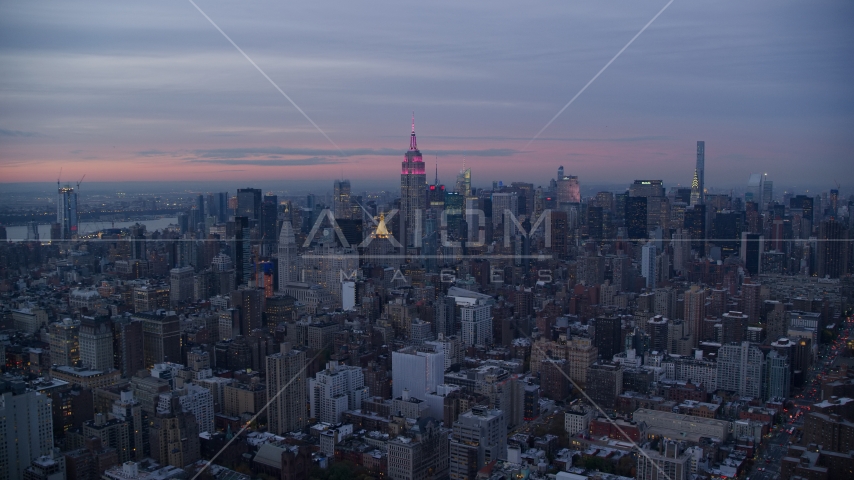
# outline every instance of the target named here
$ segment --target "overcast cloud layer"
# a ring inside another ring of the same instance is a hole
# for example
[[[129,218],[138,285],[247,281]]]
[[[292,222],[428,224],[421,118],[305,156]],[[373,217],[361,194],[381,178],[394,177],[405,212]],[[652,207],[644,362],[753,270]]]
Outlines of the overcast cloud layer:
[[[706,140],[706,184],[724,189],[743,185],[751,172],[766,172],[777,184],[829,188],[835,180],[854,179],[854,27],[854,3],[839,1],[676,1],[528,148],[524,145],[665,5],[667,0],[521,2],[310,2],[197,0],[197,4],[291,97],[344,152],[335,148],[186,0],[124,2],[79,0],[70,2],[0,2],[0,182],[50,181],[63,166],[63,176],[96,180],[243,180],[280,178],[285,182],[339,177],[394,183],[408,140],[411,111],[415,111],[419,144],[431,173],[438,157],[440,179],[449,184],[465,159],[478,186],[496,180],[547,183],[561,164],[584,183],[626,183],[636,178],[663,178],[669,185],[690,183],[696,140]],[[223,171],[223,165],[246,168]]]

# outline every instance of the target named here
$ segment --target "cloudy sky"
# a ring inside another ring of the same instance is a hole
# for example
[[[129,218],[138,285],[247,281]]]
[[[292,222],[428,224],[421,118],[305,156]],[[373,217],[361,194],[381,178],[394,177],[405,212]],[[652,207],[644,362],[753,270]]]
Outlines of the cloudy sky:
[[[531,144],[529,140],[667,4],[667,0],[517,2],[501,0],[486,2],[312,2],[195,0],[197,4],[326,134],[326,138],[188,1],[0,1],[0,6],[0,183],[53,181],[62,166],[64,178],[92,181],[175,180],[281,180],[284,184],[345,176],[357,183],[396,182],[414,110],[418,140],[430,173],[438,160],[440,179],[449,184],[464,162],[472,167],[475,184],[519,180],[545,184],[561,164],[584,183],[625,183],[637,178],[661,178],[670,185],[691,182],[696,140],[706,140],[706,186],[722,188],[741,187],[751,172],[766,172],[779,185],[829,188],[835,180],[854,180],[854,3],[842,1],[676,0]]]

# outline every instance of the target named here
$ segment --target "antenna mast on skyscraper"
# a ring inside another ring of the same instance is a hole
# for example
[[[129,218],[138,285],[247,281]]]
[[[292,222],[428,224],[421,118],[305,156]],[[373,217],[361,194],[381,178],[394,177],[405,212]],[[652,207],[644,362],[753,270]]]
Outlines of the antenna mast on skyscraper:
[[[437,185],[439,184],[438,177],[438,156],[436,156],[435,173],[435,185]]]

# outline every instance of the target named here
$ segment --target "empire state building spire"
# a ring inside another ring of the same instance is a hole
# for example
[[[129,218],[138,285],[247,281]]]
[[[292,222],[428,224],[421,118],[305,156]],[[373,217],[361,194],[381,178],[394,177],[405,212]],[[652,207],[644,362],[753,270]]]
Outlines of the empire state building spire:
[[[414,125],[414,113],[413,111],[411,138],[409,150],[405,152],[403,161],[401,165],[401,174],[400,231],[401,243],[405,246],[414,246],[420,241],[422,229],[422,214],[425,208],[426,202],[425,190],[427,185],[425,167],[421,153],[417,147]]]
[[[412,118],[412,127],[410,143],[410,150],[417,150],[417,146],[415,130],[414,112],[413,111]]]

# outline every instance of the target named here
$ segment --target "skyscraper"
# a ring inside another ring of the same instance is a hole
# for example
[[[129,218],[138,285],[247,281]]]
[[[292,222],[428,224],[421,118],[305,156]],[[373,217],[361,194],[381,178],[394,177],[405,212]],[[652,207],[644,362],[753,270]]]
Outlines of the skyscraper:
[[[56,365],[75,366],[80,359],[79,340],[80,321],[69,318],[65,318],[62,322],[53,323],[49,325],[51,356],[51,362]]]
[[[505,222],[509,222],[512,233],[516,231],[510,216],[515,219],[519,213],[519,198],[515,192],[506,193],[493,193],[491,197],[492,203],[492,222],[494,228]]]
[[[767,366],[767,372],[766,376],[767,380],[766,397],[769,399],[777,397],[780,398],[788,398],[790,394],[790,387],[791,367],[787,356],[773,350],[766,356]]]
[[[647,238],[647,197],[640,197],[630,196],[626,198],[625,207],[625,223],[628,237],[630,241],[635,242]]]
[[[759,207],[759,211],[764,211],[765,203],[762,197],[764,186],[764,176],[758,173],[754,173],[749,176],[748,182],[745,194],[745,202],[755,202]]]
[[[595,330],[594,343],[601,359],[612,359],[614,355],[622,351],[621,338],[622,321],[620,317],[616,316],[601,316],[596,318],[594,326]]]
[[[656,288],[656,247],[653,242],[649,242],[642,247],[642,260],[641,271],[642,275],[646,280],[646,288],[651,291]]]
[[[83,316],[80,325],[79,335],[80,361],[83,367],[101,371],[110,370],[114,367],[113,348],[113,333],[111,329],[111,325],[108,317],[97,317]]]
[[[460,172],[457,176],[455,188],[455,192],[463,196],[464,197],[468,197],[472,195],[471,182],[471,168],[467,168],[464,161],[463,167]]]
[[[461,324],[462,342],[465,347],[474,346],[491,346],[493,342],[493,322],[490,305],[463,305],[461,308]]]
[[[60,227],[61,240],[69,240],[78,235],[78,199],[77,194],[71,186],[66,185],[65,187],[58,187],[57,210],[57,222]]]
[[[189,266],[170,269],[170,304],[176,304],[193,301],[194,291],[194,268]]]
[[[369,391],[365,385],[363,373],[361,367],[355,366],[337,365],[337,361],[329,361],[326,370],[317,373],[316,377],[309,380],[309,390],[311,417],[323,422],[334,424],[338,423],[342,420],[341,416],[347,410],[355,410],[361,408],[362,401],[368,398]]]
[[[143,342],[143,350],[144,368],[151,369],[155,363],[176,362],[181,361],[180,328],[179,319],[175,314],[168,315],[163,311],[149,314],[135,314],[132,318],[142,320]]]
[[[819,277],[839,278],[843,276],[847,273],[849,251],[848,230],[845,225],[833,218],[821,222],[819,226],[817,249],[817,273]]]
[[[170,413],[159,413],[151,419],[149,428],[150,434],[149,440],[150,444],[151,456],[154,460],[162,465],[183,466],[190,464],[198,460],[200,456],[199,426],[192,413],[180,411],[180,406]]]
[[[621,365],[612,363],[608,361],[602,361],[590,365],[587,370],[587,380],[585,386],[587,394],[594,403],[604,409],[609,410],[615,408],[617,397],[622,393],[623,381],[623,373]]]
[[[746,278],[741,288],[742,300],[743,304],[742,311],[748,316],[748,323],[753,324],[760,322],[760,314],[762,305],[761,290],[761,284],[757,282],[752,282]]]
[[[123,377],[130,378],[140,370],[144,368],[143,341],[143,337],[142,322],[138,320],[132,320],[126,317],[120,317],[113,320],[113,367],[121,372]]]
[[[690,240],[690,236],[681,229],[679,229],[672,235],[673,255],[673,265],[674,271],[680,272],[684,270],[690,261],[691,255]]]
[[[235,278],[235,285],[247,285],[252,275],[251,260],[250,229],[250,218],[245,216],[234,216],[234,230],[232,242],[232,249],[234,256]]]
[[[288,283],[297,281],[297,249],[293,227],[290,221],[285,219],[280,230],[278,242],[278,284],[280,292],[284,292]]]
[[[223,223],[227,221],[229,215],[228,208],[228,192],[217,192],[212,195],[212,202],[209,201],[209,209],[212,214],[216,216],[218,223]]]
[[[765,369],[765,357],[761,350],[744,340],[743,342],[724,345],[719,349],[718,358],[717,385],[719,389],[735,392],[744,397],[762,398]]]
[[[271,433],[280,434],[302,429],[308,422],[306,407],[306,383],[304,367],[306,363],[305,352],[301,350],[291,349],[289,344],[285,343],[281,347],[281,352],[267,356],[266,382],[267,386],[267,396],[270,400],[270,405],[268,411],[268,428]]]
[[[685,210],[684,217],[684,230],[688,232],[691,238],[691,248],[699,253],[700,257],[705,256],[706,232],[706,205],[697,204]]]
[[[260,189],[251,188],[237,189],[237,208],[235,214],[237,216],[243,216],[248,218],[253,223],[257,222],[260,217],[260,213],[262,197],[262,193]]]
[[[350,207],[351,193],[351,188],[349,180],[343,179],[341,180],[335,180],[334,184],[333,199],[333,212],[336,220],[345,219],[350,219],[352,211]]]
[[[696,169],[691,183],[690,194],[690,206],[701,204],[701,192],[700,187],[699,174]]]
[[[697,153],[696,168],[698,180],[699,188],[699,194],[700,196],[699,203],[702,204],[705,202],[704,181],[704,175],[705,143],[704,141],[697,141]]]
[[[129,459],[140,460],[144,458],[144,436],[147,432],[147,425],[143,427],[143,418],[140,403],[134,399],[132,391],[120,391],[120,398],[115,400],[112,406],[112,415],[125,423],[128,430],[129,445],[128,449],[129,455]]]
[[[239,312],[239,327],[238,331],[239,335],[248,336],[254,331],[262,327],[262,290],[245,288],[246,289],[235,290],[231,292],[230,297],[234,306]]]
[[[103,413],[97,413],[93,419],[83,422],[82,427],[82,431],[85,438],[90,438],[95,437],[100,439],[102,445],[106,447],[114,448],[118,455],[118,459],[121,464],[134,458],[130,446],[130,429],[127,421],[122,418],[116,417],[109,417]]]
[[[24,478],[24,471],[35,458],[49,454],[53,446],[53,424],[51,419],[52,401],[48,396],[34,391],[26,390],[25,391],[4,393],[0,399],[0,467],[0,480],[12,480]]]
[[[684,313],[683,318],[688,325],[689,331],[694,336],[694,345],[698,344],[701,328],[701,324],[705,317],[705,308],[706,298],[705,291],[696,285],[692,285],[691,288],[684,293]]]
[[[418,347],[406,347],[392,353],[392,373],[393,399],[402,396],[403,390],[407,389],[412,397],[424,400],[425,394],[434,392],[437,385],[444,383],[444,353],[433,345]]]
[[[752,275],[760,275],[762,263],[761,261],[764,245],[764,236],[760,234],[742,232],[741,239],[740,256],[745,265],[745,269]]]
[[[276,229],[278,218],[278,199],[276,195],[272,193],[267,193],[263,198],[261,205],[259,227],[261,238],[262,249],[261,254],[266,257],[272,255],[274,246],[277,239],[276,237],[277,233]]]
[[[802,213],[802,218],[809,221],[811,226],[814,219],[814,199],[806,195],[798,195],[789,199],[789,205],[791,209],[799,209]]]
[[[557,179],[557,199],[559,203],[580,203],[580,188],[577,176],[571,175]]]
[[[416,238],[420,239],[422,227],[421,222],[426,202],[426,197],[424,193],[426,188],[426,174],[421,152],[417,148],[414,120],[413,116],[409,150],[405,154],[401,174],[401,199],[400,218],[401,226],[400,230],[401,236],[400,242],[406,246],[413,246],[417,243]]]
[[[453,425],[453,430],[450,446],[450,480],[475,480],[479,470],[494,460],[507,459],[506,432],[506,420],[505,413],[501,410],[489,409],[484,406],[478,405],[473,407],[471,411],[461,414],[458,419]]]
[[[635,180],[633,184],[629,188],[629,196],[654,197],[663,197],[665,194],[662,180]]]
[[[763,210],[768,207],[773,200],[773,181],[767,179],[767,172],[764,176],[763,190],[762,192],[763,206],[762,204]]]
[[[408,480],[412,479],[427,480],[435,480],[448,478],[449,464],[449,453],[448,430],[439,427],[438,422],[431,418],[423,418],[411,429],[402,436],[398,436],[388,442],[388,479],[393,480]]]

